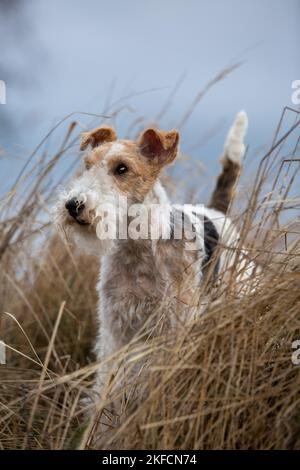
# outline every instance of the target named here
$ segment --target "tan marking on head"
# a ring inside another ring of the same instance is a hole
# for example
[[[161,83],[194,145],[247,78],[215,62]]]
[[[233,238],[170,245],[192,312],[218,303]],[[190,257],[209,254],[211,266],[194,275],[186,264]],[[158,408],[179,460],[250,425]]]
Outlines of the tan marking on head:
[[[100,146],[95,148],[84,155],[84,161],[87,168],[98,164],[102,161],[107,161],[115,156],[121,156],[124,154],[130,154],[134,153],[135,146],[132,141],[119,140],[115,142],[110,142],[104,143]]]
[[[148,160],[140,155],[139,148],[135,142],[123,140],[118,142],[123,148],[122,153],[114,152],[115,149],[111,149],[105,154],[103,158],[107,166],[108,172],[114,179],[114,182],[121,192],[131,197],[132,200],[138,201],[142,201],[152,187],[160,173],[160,168],[149,164]],[[116,172],[117,167],[123,163],[128,169],[125,174],[119,175]]]
[[[96,128],[91,131],[85,132],[82,135],[80,146],[80,150],[85,150],[90,144],[93,149],[104,143],[114,141],[118,138],[114,130],[114,129],[108,126],[102,126],[97,128]]]
[[[121,192],[131,197],[131,200],[142,201],[153,186],[164,166],[170,163],[175,159],[178,149],[179,135],[177,131],[173,131],[167,132],[156,129],[148,129],[141,134],[137,142],[128,140],[121,140],[110,142],[105,142],[99,146],[97,146],[83,158],[88,169],[91,165],[98,165],[102,162],[107,167],[108,175],[112,177],[116,185]],[[116,168],[121,164],[126,165],[128,171],[121,175],[116,172]]]

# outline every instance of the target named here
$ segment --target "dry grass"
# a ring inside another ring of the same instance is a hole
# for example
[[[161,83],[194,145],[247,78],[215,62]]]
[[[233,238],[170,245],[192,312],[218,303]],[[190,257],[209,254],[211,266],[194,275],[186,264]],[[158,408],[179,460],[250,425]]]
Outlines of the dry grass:
[[[0,313],[1,338],[7,345],[7,365],[0,366],[0,449],[28,448],[32,449],[93,448],[102,447],[162,449],[249,449],[300,448],[300,368],[292,363],[292,341],[300,338],[300,319],[299,226],[297,212],[299,205],[299,113],[286,109],[276,133],[271,149],[262,160],[244,206],[232,207],[232,213],[239,225],[248,256],[262,265],[263,275],[256,291],[240,297],[236,295],[237,272],[233,269],[226,287],[221,287],[222,302],[215,300],[215,293],[211,291],[206,314],[196,321],[168,332],[163,330],[163,308],[157,308],[157,331],[143,330],[143,342],[136,338],[130,346],[119,353],[118,360],[133,363],[141,356],[149,358],[149,368],[137,377],[139,394],[132,393],[136,384],[127,386],[126,400],[123,396],[121,417],[107,436],[100,441],[93,420],[103,416],[106,403],[98,403],[98,415],[89,420],[84,416],[84,406],[79,400],[91,383],[96,366],[92,348],[96,329],[95,320],[97,260],[78,254],[51,231],[45,214],[56,185],[50,178],[76,140],[70,140],[76,127],[73,123],[56,154],[49,161],[45,156],[27,167],[2,203],[0,231]],[[286,118],[291,116],[295,120],[285,132]],[[110,398],[119,392],[112,389]],[[61,171],[62,182],[66,175]]]

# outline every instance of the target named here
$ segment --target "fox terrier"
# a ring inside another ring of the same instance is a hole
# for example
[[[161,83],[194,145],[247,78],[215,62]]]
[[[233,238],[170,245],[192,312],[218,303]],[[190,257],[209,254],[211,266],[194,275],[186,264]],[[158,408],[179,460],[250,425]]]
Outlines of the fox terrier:
[[[84,152],[84,171],[72,181],[69,188],[61,194],[56,209],[56,221],[78,247],[96,254],[102,260],[97,287],[99,298],[97,313],[99,322],[99,333],[96,344],[96,352],[100,362],[104,361],[118,350],[129,343],[160,305],[167,305],[167,321],[172,325],[189,314],[193,304],[199,312],[199,288],[208,278],[209,271],[212,271],[210,278],[216,280],[230,257],[232,251],[216,249],[224,246],[234,247],[238,240],[238,234],[232,222],[226,213],[232,199],[237,179],[240,173],[245,150],[244,139],[247,126],[247,117],[244,112],[240,112],[229,132],[221,159],[222,169],[208,207],[200,206],[182,206],[170,203],[160,179],[163,168],[174,161],[178,153],[179,133],[175,130],[165,131],[155,128],[145,129],[136,141],[118,139],[112,127],[105,126],[83,133],[80,148]],[[141,230],[131,230],[133,236],[129,236],[130,226],[142,225],[141,219],[136,223],[137,206],[143,214],[147,230],[160,223],[163,232],[155,236],[141,236]],[[95,389],[100,395],[107,377],[99,368]],[[183,218],[190,222],[188,230],[180,230]],[[168,208],[158,215],[153,206]],[[195,235],[196,245],[191,243],[191,232]],[[125,221],[125,228],[122,235],[120,227]],[[109,225],[113,236],[107,236]]]

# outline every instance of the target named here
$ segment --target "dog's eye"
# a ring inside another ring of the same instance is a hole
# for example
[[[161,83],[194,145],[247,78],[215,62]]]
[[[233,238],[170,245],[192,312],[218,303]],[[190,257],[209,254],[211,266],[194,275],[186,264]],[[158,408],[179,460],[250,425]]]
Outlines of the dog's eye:
[[[117,175],[121,175],[125,174],[128,170],[128,167],[124,164],[122,163],[118,165],[115,169],[114,173]]]

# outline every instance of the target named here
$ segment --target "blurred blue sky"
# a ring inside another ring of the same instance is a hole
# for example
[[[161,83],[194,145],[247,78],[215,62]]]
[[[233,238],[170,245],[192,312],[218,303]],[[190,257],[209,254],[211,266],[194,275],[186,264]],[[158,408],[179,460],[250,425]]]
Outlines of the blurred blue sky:
[[[27,0],[0,0],[0,79],[5,80],[7,87],[7,105],[0,105],[0,145],[8,157],[0,159],[2,189],[15,176],[32,149],[58,120],[70,112],[79,111],[102,113],[107,105],[129,95],[138,94],[121,102],[131,105],[132,109],[123,110],[115,123],[119,135],[123,137],[134,119],[142,116],[145,121],[135,127],[134,131],[155,118],[179,81],[180,86],[160,122],[163,128],[171,128],[179,123],[199,91],[219,72],[225,67],[241,61],[242,65],[208,91],[181,130],[183,150],[208,167],[210,162],[213,174],[227,129],[239,109],[248,111],[250,124],[248,140],[253,155],[269,145],[284,105],[291,105],[291,81],[300,78],[300,0],[294,0],[150,0],[109,0]],[[60,135],[58,130],[48,145],[50,149]],[[78,117],[83,125],[88,125],[90,118]]]

